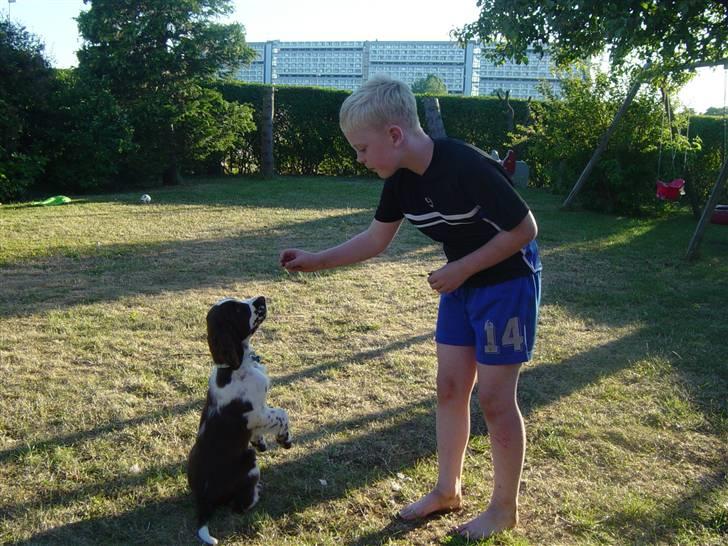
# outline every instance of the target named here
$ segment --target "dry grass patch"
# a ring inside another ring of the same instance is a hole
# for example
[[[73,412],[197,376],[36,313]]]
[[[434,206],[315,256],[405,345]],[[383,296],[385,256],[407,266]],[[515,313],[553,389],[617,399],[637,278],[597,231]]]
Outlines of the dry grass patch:
[[[209,369],[204,320],[208,307],[221,296],[265,294],[269,300],[269,317],[254,341],[273,378],[271,402],[289,410],[296,443],[291,451],[273,450],[260,456],[264,488],[261,504],[245,517],[220,510],[212,526],[226,544],[280,545],[465,544],[447,531],[483,508],[491,489],[490,441],[474,401],[473,436],[467,454],[464,511],[413,525],[392,518],[401,506],[428,491],[436,476],[434,448],[434,327],[437,299],[425,282],[426,273],[441,264],[441,250],[406,225],[386,254],[364,265],[310,275],[288,275],[277,266],[278,251],[285,247],[324,248],[360,231],[370,222],[380,185],[369,180],[291,179],[270,181],[215,181],[156,191],[150,206],[136,204],[137,195],[100,196],[59,208],[0,207],[0,372],[0,542],[11,544],[194,544],[192,503],[186,485],[185,460],[195,434]],[[707,231],[701,262],[687,265],[681,258],[693,225],[689,218],[630,220],[581,212],[559,213],[557,199],[538,191],[525,192],[540,224],[545,267],[544,296],[536,360],[524,369],[519,393],[530,439],[522,487],[520,528],[490,540],[488,544],[722,544],[728,531],[728,486],[726,479],[728,364],[720,351],[728,299],[728,244],[719,227]]]

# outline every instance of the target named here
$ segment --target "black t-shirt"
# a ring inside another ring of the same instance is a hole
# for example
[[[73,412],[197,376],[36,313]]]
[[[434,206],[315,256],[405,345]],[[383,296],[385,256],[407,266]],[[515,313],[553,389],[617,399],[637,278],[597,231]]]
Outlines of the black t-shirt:
[[[513,188],[508,176],[499,163],[477,148],[457,140],[447,138],[434,140],[433,158],[425,173],[421,176],[403,167],[385,180],[375,218],[381,222],[394,222],[406,217],[410,222],[431,239],[442,243],[448,262],[457,260],[483,246],[501,230],[509,231],[519,225],[530,209]],[[534,273],[521,251],[505,260],[470,277],[464,285],[470,286],[482,286],[494,284]]]

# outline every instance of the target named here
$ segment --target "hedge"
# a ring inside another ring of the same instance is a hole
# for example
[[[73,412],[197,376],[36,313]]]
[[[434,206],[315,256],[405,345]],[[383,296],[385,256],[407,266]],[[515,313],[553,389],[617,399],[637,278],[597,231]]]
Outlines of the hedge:
[[[355,155],[339,129],[338,118],[340,105],[351,92],[310,87],[276,86],[274,116],[274,154],[277,172],[284,175],[362,175],[368,172],[355,161]],[[449,136],[467,141],[487,151],[497,149],[501,154],[505,152],[510,139],[507,132],[508,118],[504,105],[500,99],[489,97],[472,97],[438,96],[446,132]],[[257,173],[260,163],[260,122],[262,98],[268,87],[264,85],[232,82],[215,85],[227,100],[250,104],[256,112],[258,130],[249,134],[246,149],[239,154],[239,160],[231,167],[234,172]],[[527,116],[527,101],[515,99],[510,101],[515,111],[515,123],[524,122]],[[418,110],[422,125],[426,128],[422,96],[417,95]]]

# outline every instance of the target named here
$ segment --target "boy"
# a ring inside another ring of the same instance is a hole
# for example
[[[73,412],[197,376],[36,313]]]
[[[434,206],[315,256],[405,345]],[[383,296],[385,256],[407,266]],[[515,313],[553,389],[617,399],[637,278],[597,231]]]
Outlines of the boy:
[[[360,262],[383,252],[394,237],[404,216],[431,239],[442,242],[448,263],[428,275],[428,282],[440,295],[436,334],[438,368],[436,426],[439,479],[430,493],[399,511],[401,519],[411,520],[461,508],[461,477],[470,428],[469,400],[477,377],[479,399],[491,439],[495,486],[487,510],[457,529],[460,534],[476,540],[515,526],[518,520],[518,492],[525,451],[525,429],[515,397],[520,366],[531,358],[540,296],[540,262],[534,239],[538,230],[532,213],[511,186],[501,166],[475,147],[451,139],[433,140],[420,128],[414,95],[404,83],[382,76],[372,78],[342,103],[339,126],[357,154],[357,160],[385,180],[377,212],[368,229],[340,245],[315,253],[292,248],[281,252],[280,264],[289,271],[308,272]]]

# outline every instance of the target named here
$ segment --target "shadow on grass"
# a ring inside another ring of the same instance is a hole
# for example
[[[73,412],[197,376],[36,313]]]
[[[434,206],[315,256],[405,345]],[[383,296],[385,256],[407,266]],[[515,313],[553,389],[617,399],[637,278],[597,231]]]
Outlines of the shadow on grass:
[[[304,448],[298,458],[269,465],[262,455],[264,491],[261,504],[250,514],[239,517],[223,509],[218,513],[212,526],[217,537],[253,538],[259,535],[258,520],[268,518],[278,520],[283,532],[297,534],[295,518],[286,517],[328,501],[346,497],[351,490],[366,486],[414,466],[418,460],[432,457],[434,453],[434,397],[408,403],[373,414],[364,415],[297,437],[296,445]],[[193,543],[193,512],[191,498],[176,497],[141,506],[118,516],[91,518],[43,532],[20,544],[92,544]],[[611,354],[634,351],[642,336],[638,332],[558,363],[545,364],[524,370],[520,389],[523,411],[527,415],[628,366],[628,361],[611,358]],[[30,511],[73,505],[98,495],[122,496],[158,477],[179,477],[184,471],[184,462],[150,468],[139,475],[123,476],[109,482],[97,482],[73,490],[49,492],[28,503],[3,506],[0,511],[9,517]],[[292,385],[304,376],[316,377],[326,369],[348,365],[353,361],[378,358],[386,352],[424,341],[430,337],[429,332],[373,351],[366,351],[340,362],[324,363],[301,372],[277,378],[276,383]],[[89,432],[45,442],[44,447],[75,442],[156,419],[163,414],[187,411],[198,403],[180,404],[122,424],[116,424]],[[395,537],[403,538],[419,525],[393,520],[384,527],[346,542],[354,546],[382,543]],[[614,527],[653,528],[668,539],[674,531],[665,520],[666,528],[657,528],[650,513],[643,516],[629,514],[630,522],[614,518]],[[321,449],[310,449],[314,443],[337,431],[359,431],[373,422],[386,423],[376,431],[360,434],[339,442],[329,442]],[[690,517],[684,513],[708,495],[702,488],[679,504],[669,519]],[[329,484],[324,488],[318,483],[324,477]],[[712,477],[707,484],[715,487],[716,477]]]
[[[265,455],[261,456],[265,487],[263,500],[251,515],[226,517],[222,510],[213,525],[218,536],[241,535],[253,538],[257,533],[256,518],[264,516],[287,522],[284,516],[303,511],[311,506],[346,496],[348,492],[408,469],[421,459],[434,455],[434,397],[340,422],[295,438],[296,446],[307,447],[335,432],[360,430],[373,422],[388,423],[377,431],[356,436],[343,441],[327,443],[321,450],[306,449],[297,459],[266,466]],[[72,535],[78,545],[96,540],[106,543],[144,543],[153,538],[164,542],[174,538],[165,533],[184,527],[192,537],[192,504],[190,499],[177,499],[142,507],[119,516],[85,520],[37,535],[28,543],[61,544]],[[582,388],[598,375],[612,373],[624,365],[614,361],[610,368],[598,367],[593,363],[614,350],[612,343],[591,352],[589,363],[580,355],[565,363],[542,366],[525,372],[522,385],[525,414]],[[106,494],[123,495],[159,476],[174,477],[184,472],[184,463],[180,463],[151,468],[138,475],[123,476],[109,482],[98,482],[68,491],[50,491],[28,503],[3,506],[0,511],[10,515],[77,504],[87,498]],[[428,340],[432,334],[427,333],[377,349],[360,353],[339,362],[324,363],[302,372],[276,378],[276,384],[291,385],[303,377],[314,377],[331,368],[342,367],[361,360],[375,359],[388,352]],[[43,442],[44,448],[76,442],[157,419],[171,412],[186,412],[197,404],[188,403],[171,407],[149,415],[80,434]],[[352,544],[376,544],[394,536],[405,535],[418,525],[394,520],[386,528],[356,539]],[[140,529],[150,513],[159,512],[146,532],[126,534],[128,528]],[[328,487],[322,488],[318,482],[321,477],[327,479]],[[559,375],[569,375],[570,381],[559,380]],[[297,532],[292,527],[284,530],[291,533]]]
[[[256,534],[250,520],[264,513],[275,519],[324,501],[345,496],[349,490],[408,467],[418,459],[430,455],[432,448],[432,400],[421,400],[373,415],[366,415],[336,424],[339,429],[356,430],[375,420],[389,420],[395,423],[376,432],[363,435],[316,450],[305,450],[301,457],[268,467],[262,454],[264,491],[261,502],[253,513],[242,518],[245,529],[239,529],[240,517],[225,517],[226,511],[221,509],[213,525],[216,535],[223,536],[235,533]],[[169,531],[184,528],[188,537],[193,537],[193,511],[191,497],[181,497],[130,510],[121,515],[87,519],[34,535],[29,541],[17,542],[24,544],[116,544],[147,543],[155,538],[158,543],[170,543]],[[30,502],[1,506],[0,513],[9,518],[31,511],[73,505],[99,495],[122,496],[160,477],[175,478],[184,472],[184,463],[180,463],[152,467],[137,475],[121,476],[114,480],[93,483],[71,490],[46,492]],[[306,446],[327,435],[327,431],[322,430],[294,438],[296,446]],[[319,486],[320,472],[326,472],[330,484],[324,489]],[[149,520],[150,511],[159,513]],[[402,434],[411,441],[401,442]],[[422,434],[425,429],[431,434]]]
[[[238,235],[215,239],[184,241],[156,244],[122,244],[102,246],[86,255],[37,258],[0,266],[3,281],[0,287],[0,317],[20,317],[83,305],[116,301],[128,296],[154,295],[191,289],[218,288],[227,296],[230,286],[248,282],[284,280],[291,278],[279,265],[279,252],[285,248],[296,247],[317,250],[340,243],[347,234],[352,236],[366,228],[371,218],[371,213],[366,211],[293,224],[287,228],[265,231],[242,231]],[[423,238],[408,232],[378,259],[394,261],[406,261],[414,251],[423,260],[438,252]]]
[[[655,513],[644,514],[632,511],[624,511],[611,515],[604,525],[614,529],[615,535],[621,536],[635,544],[681,544],[680,531],[684,532],[686,536],[692,535],[695,528],[702,525],[718,536],[728,536],[728,509],[724,506],[719,508],[715,500],[721,491],[725,491],[727,485],[728,460],[724,466],[698,480],[689,494],[655,517]],[[708,507],[712,499],[716,511],[712,513]]]
[[[182,414],[197,408],[201,409],[204,402],[195,400],[165,407],[153,412],[122,421],[110,422],[92,429],[34,442],[27,442],[21,446],[0,451],[0,463],[4,463],[10,460],[18,458],[30,448],[41,451],[46,451],[58,447],[71,446],[75,444],[95,439],[106,435],[120,432],[128,428],[155,422],[167,417]]]
[[[623,244],[632,246],[624,256],[616,248],[602,250],[554,249],[549,257],[559,265],[564,285],[554,282],[546,287],[544,299],[565,306],[569,313],[588,318],[602,326],[620,326],[632,322],[643,324],[634,333],[565,360],[524,368],[519,394],[525,416],[624,369],[647,353],[665,327],[681,328],[692,313],[687,311],[675,316],[674,310],[693,293],[692,289],[675,295],[675,288],[690,279],[691,272],[704,266],[686,266],[665,245],[677,238],[667,225],[660,226]],[[375,420],[390,423],[375,432],[360,435],[313,450],[307,450],[299,458],[263,468],[263,479],[266,486],[261,504],[253,513],[242,518],[228,517],[221,511],[212,527],[217,536],[256,537],[256,517],[267,516],[281,521],[285,531],[294,534],[297,530],[285,516],[334,499],[346,497],[350,491],[406,469],[434,453],[434,399],[416,401],[375,414],[335,423],[335,430],[356,430]],[[274,259],[269,266],[263,257],[278,251],[282,238],[298,232],[305,247],[341,240],[335,225],[324,220],[297,225],[284,234],[242,234],[240,238],[153,246],[138,264],[125,257],[104,267],[90,259],[70,272],[94,280],[94,275],[85,270],[100,267],[96,274],[106,281],[87,301],[82,293],[68,300],[52,291],[43,293],[42,281],[33,281],[40,296],[54,296],[56,300],[37,299],[43,309],[116,299],[136,291],[128,280],[152,279],[150,293],[204,286],[222,286],[230,282],[275,278],[279,271]],[[144,505],[123,514],[79,521],[34,536],[27,544],[168,543],[192,543],[192,505],[189,499],[179,497]],[[674,536],[673,520],[688,518],[716,486],[720,470],[680,501],[656,526],[650,514],[618,514],[611,525],[622,530],[627,527],[651,529],[666,540]],[[3,507],[3,512],[16,514],[29,510],[67,505],[109,490],[127,491],[141,486],[152,476],[148,471],[139,476],[119,478],[111,483],[95,483],[72,491],[52,492],[34,502]],[[414,526],[394,521],[383,528],[349,542],[353,545],[377,544],[406,534]],[[352,363],[328,362],[275,380],[289,386],[306,376],[317,377],[329,369]],[[387,352],[423,341],[430,333],[354,356],[352,360],[377,358]],[[153,469],[156,475],[178,476],[184,471],[182,462]],[[298,445],[306,447],[329,434],[323,430],[297,438]],[[325,224],[332,230],[331,236],[314,241],[302,229],[316,230]],[[251,272],[239,273],[242,256],[257,260]],[[325,470],[329,485],[323,489],[317,481]],[[363,224],[370,214],[353,215],[355,221]],[[203,267],[185,263],[206,257]],[[716,304],[725,303],[725,295],[715,294]],[[600,279],[599,272],[609,271],[610,279]],[[156,274],[154,267],[161,267],[167,276]],[[32,290],[22,300],[32,303]],[[723,281],[707,290],[722,289]],[[647,295],[644,287],[658,287]],[[10,315],[22,313],[18,305]],[[672,342],[659,350],[672,350]],[[700,384],[691,387],[695,395]]]
[[[361,352],[356,354],[345,360],[334,360],[321,363],[294,373],[275,377],[274,381],[276,387],[283,386],[291,386],[297,381],[304,378],[312,378],[321,377],[326,375],[333,370],[346,368],[353,365],[364,364],[366,361],[378,359],[387,353],[397,351],[430,340],[434,337],[434,331],[410,337],[406,339],[391,343],[383,347]]]
[[[310,248],[321,248],[341,241],[342,232],[350,231],[354,234],[365,225],[371,215],[368,211],[295,224],[289,228],[270,232],[244,231],[237,235],[218,239],[183,241],[159,244],[113,245],[100,247],[94,254],[76,257],[54,257],[29,260],[3,266],[0,271],[4,280],[0,289],[0,317],[24,316],[49,310],[117,300],[130,295],[151,295],[172,291],[181,291],[193,288],[218,287],[223,289],[232,284],[281,278],[288,276],[278,264],[279,251],[289,246],[305,245]],[[311,237],[311,233],[319,234],[317,238]]]

